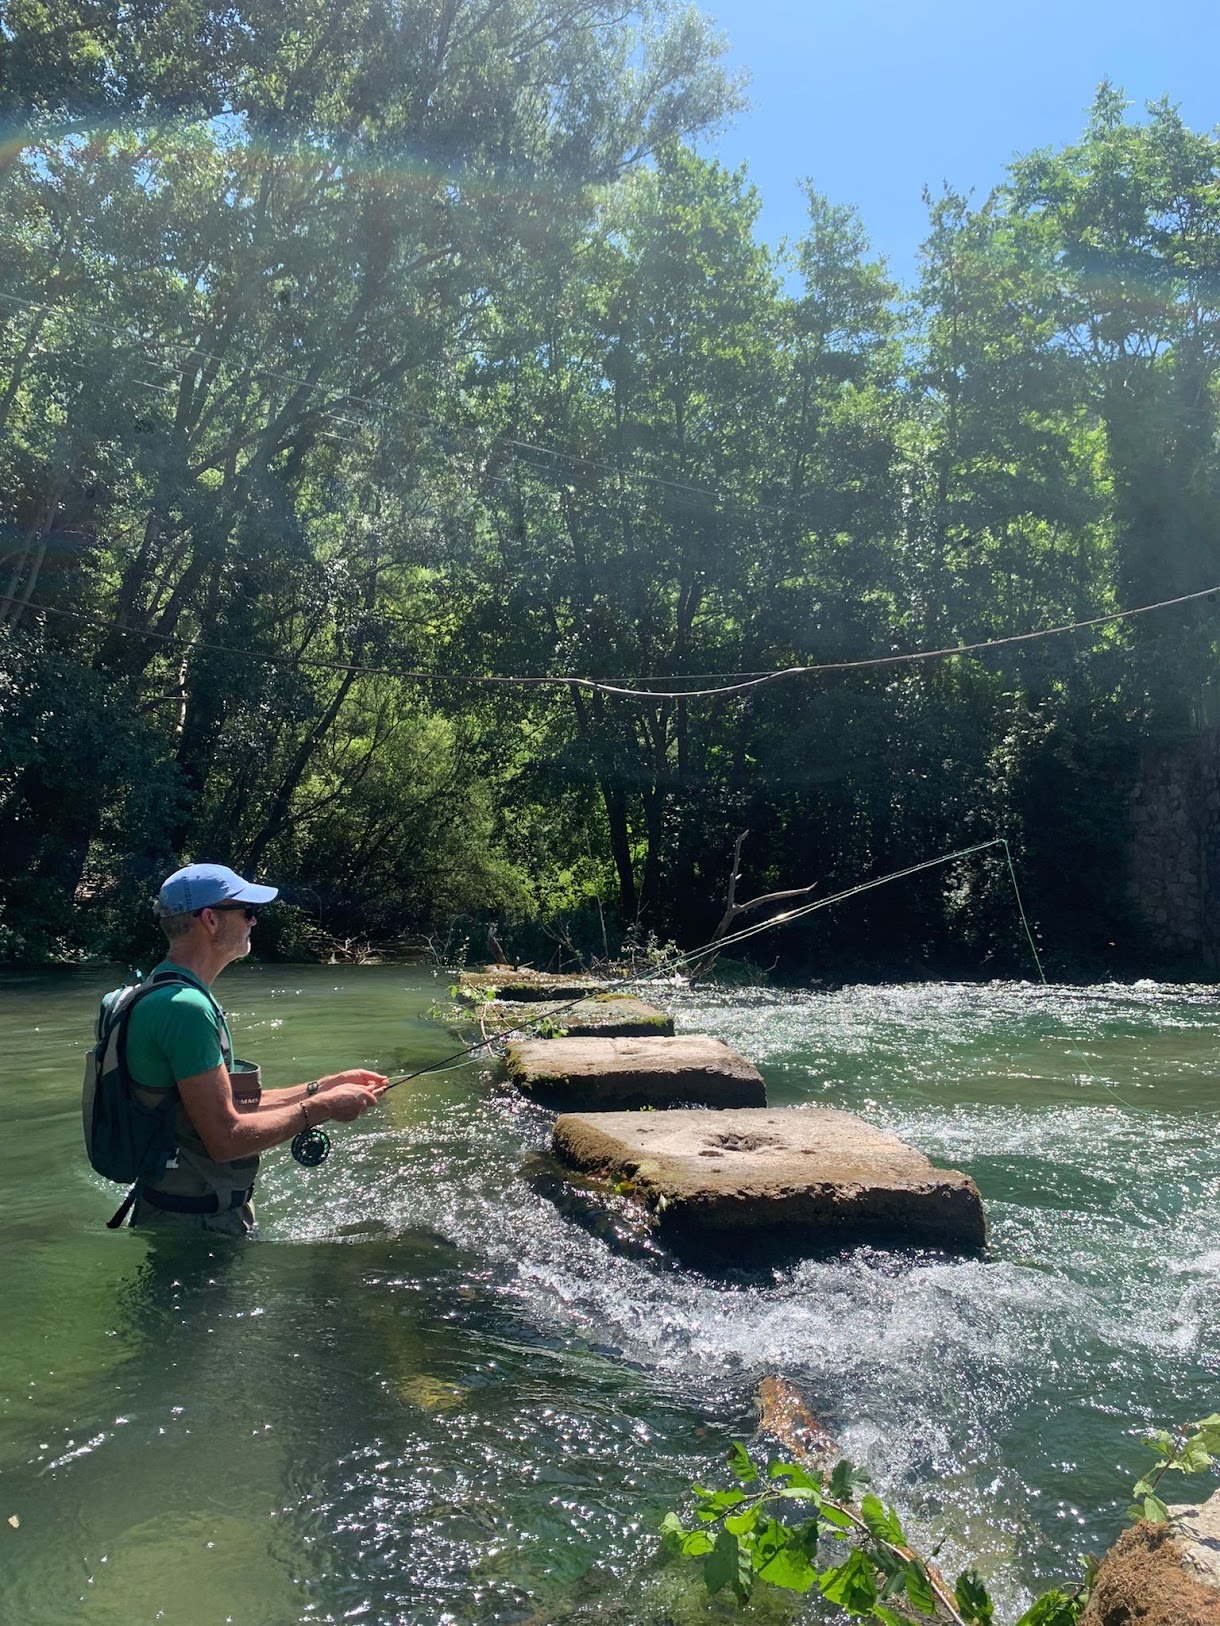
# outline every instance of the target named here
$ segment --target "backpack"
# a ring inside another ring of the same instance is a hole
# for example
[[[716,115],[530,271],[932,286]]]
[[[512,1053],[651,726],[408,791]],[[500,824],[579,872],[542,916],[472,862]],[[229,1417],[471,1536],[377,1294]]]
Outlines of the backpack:
[[[126,1183],[159,1177],[176,1151],[174,1111],[178,1096],[176,1088],[163,1091],[165,1099],[151,1108],[135,1097],[125,1058],[129,1013],[142,998],[168,984],[193,986],[173,973],[164,972],[147,981],[140,978],[103,996],[95,1024],[95,1044],[86,1058],[82,1095],[82,1124],[87,1155],[94,1170],[112,1181]]]

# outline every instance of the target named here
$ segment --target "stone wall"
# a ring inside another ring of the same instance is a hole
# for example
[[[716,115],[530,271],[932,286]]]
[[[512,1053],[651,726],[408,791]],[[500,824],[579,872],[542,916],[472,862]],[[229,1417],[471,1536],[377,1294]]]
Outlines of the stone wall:
[[[1127,893],[1137,917],[1144,925],[1149,949],[1159,956],[1195,960],[1205,973],[1220,968],[1220,729],[1207,729],[1179,746],[1145,753],[1129,801],[1130,837],[1127,858]]]

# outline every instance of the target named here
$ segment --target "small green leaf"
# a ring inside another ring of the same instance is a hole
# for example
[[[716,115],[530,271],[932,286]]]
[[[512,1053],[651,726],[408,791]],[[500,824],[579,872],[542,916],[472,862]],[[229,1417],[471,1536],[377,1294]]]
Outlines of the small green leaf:
[[[901,1528],[892,1510],[886,1510],[878,1497],[870,1492],[863,1497],[861,1504],[861,1516],[866,1526],[875,1539],[895,1545],[903,1545],[905,1539]]]
[[[737,1576],[731,1584],[739,1603],[744,1606],[748,1601],[752,1592],[754,1583],[753,1557],[742,1548],[738,1554]]]
[[[1168,1509],[1162,1500],[1154,1495],[1150,1495],[1143,1498],[1142,1515],[1149,1523],[1167,1523],[1169,1519]]]
[[[851,1530],[853,1526],[853,1521],[843,1510],[831,1503],[823,1502],[820,1509],[820,1516],[823,1521],[832,1525],[841,1530]]]
[[[796,1464],[782,1461],[772,1461],[768,1467],[769,1477],[773,1480],[785,1480],[790,1490],[800,1489],[821,1492],[822,1482],[820,1476],[810,1474]]]
[[[714,1521],[746,1500],[745,1494],[735,1489],[714,1491],[695,1485],[692,1490],[701,1503],[696,1509],[696,1516],[706,1522]]]
[[[739,1547],[737,1537],[725,1530],[718,1533],[712,1549],[704,1559],[704,1578],[708,1593],[713,1596],[737,1578]]]
[[[800,1530],[790,1530],[773,1518],[764,1518],[757,1530],[753,1539],[752,1552],[755,1570],[760,1571],[766,1563],[791,1542],[800,1544]]]
[[[746,1483],[754,1482],[758,1478],[757,1469],[745,1447],[739,1442],[734,1442],[730,1450],[728,1458],[729,1467],[736,1477]]]
[[[718,1535],[713,1550],[704,1558],[704,1579],[709,1594],[714,1595],[728,1585],[743,1605],[750,1596],[753,1586],[753,1566],[748,1554],[742,1551],[736,1537],[723,1529]]]
[[[702,1530],[697,1530],[687,1533],[681,1540],[681,1550],[684,1556],[697,1557],[711,1552],[714,1544],[710,1536]]]
[[[801,1593],[807,1592],[817,1579],[817,1573],[806,1554],[798,1546],[786,1545],[771,1554],[758,1568],[759,1577],[776,1586]]]
[[[982,1579],[973,1568],[959,1575],[955,1588],[955,1601],[958,1609],[969,1626],[990,1626],[993,1619],[993,1605]]]
[[[928,1615],[934,1614],[936,1607],[935,1595],[925,1566],[917,1558],[907,1561],[905,1577],[905,1588],[907,1597],[912,1606],[922,1613]]]
[[[826,1571],[819,1576],[819,1587],[825,1597],[851,1612],[865,1613],[871,1610],[877,1601],[877,1591],[872,1564],[862,1551],[855,1549],[843,1564]]]
[[[814,1518],[808,1520],[800,1526],[794,1534],[794,1540],[798,1542],[804,1552],[812,1559],[816,1557],[819,1538],[819,1521]]]
[[[1082,1594],[1068,1594],[1055,1587],[1040,1597],[1020,1618],[1015,1626],[1075,1626],[1086,1601]]]
[[[837,1463],[832,1473],[827,1493],[837,1501],[849,1502],[855,1499],[856,1494],[869,1480],[869,1475],[866,1470],[855,1468],[848,1460],[844,1459]]]
[[[662,1541],[667,1550],[675,1552],[680,1551],[682,1539],[686,1533],[685,1529],[678,1515],[671,1511],[665,1515],[660,1527],[661,1531]]]
[[[1177,1460],[1170,1464],[1171,1468],[1187,1473],[1195,1473],[1204,1471],[1212,1465],[1212,1454],[1197,1437],[1187,1441],[1178,1456]]]
[[[743,1536],[753,1531],[760,1515],[760,1508],[756,1505],[750,1507],[744,1513],[729,1515],[725,1520],[725,1529],[737,1536]]]

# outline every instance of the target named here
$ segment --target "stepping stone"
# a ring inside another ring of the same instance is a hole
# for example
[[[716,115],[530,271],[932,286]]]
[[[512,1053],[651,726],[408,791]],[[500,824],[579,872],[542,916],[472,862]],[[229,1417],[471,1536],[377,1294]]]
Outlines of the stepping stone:
[[[629,995],[599,994],[582,1000],[574,1006],[552,1001],[510,1004],[506,1001],[495,1001],[481,1013],[487,1031],[506,1032],[541,1019],[552,1021],[563,1033],[555,1037],[672,1037],[674,1028],[673,1017]],[[536,1035],[526,1033],[528,1037],[546,1037],[545,1033]]]
[[[570,1114],[556,1120],[553,1153],[570,1166],[626,1185],[651,1213],[659,1236],[678,1252],[732,1259],[762,1250],[790,1252],[862,1241],[977,1252],[986,1244],[986,1222],[975,1182],[959,1171],[936,1168],[923,1154],[852,1114],[826,1107],[705,1112]]]
[[[607,984],[597,979],[579,974],[564,976],[531,970],[516,971],[507,966],[478,972],[461,971],[457,978],[458,997],[483,998],[490,990],[497,997],[510,1002],[577,999],[586,994],[592,995],[606,989]]]
[[[758,1071],[722,1041],[702,1036],[645,1038],[572,1038],[510,1042],[507,1055],[508,1076],[520,1089],[546,1105],[599,1112],[641,1106],[666,1107],[690,1103],[711,1107],[765,1107],[765,1087]]]

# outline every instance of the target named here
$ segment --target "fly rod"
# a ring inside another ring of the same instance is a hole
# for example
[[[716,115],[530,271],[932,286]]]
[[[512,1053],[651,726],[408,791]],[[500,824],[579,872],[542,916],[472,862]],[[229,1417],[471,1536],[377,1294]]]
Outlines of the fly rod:
[[[665,967],[630,981],[643,985],[670,974],[672,964],[689,964],[714,950],[718,952],[777,926],[786,925],[805,916],[840,903],[881,886],[998,846],[1004,850],[1023,928],[1043,982],[1045,978],[1038,952],[1027,920],[1007,839],[995,837],[967,848],[951,852],[857,884],[838,893],[789,910],[674,957]],[[331,1150],[330,1137],[317,1125],[297,1134],[290,1145],[293,1158],[303,1166],[314,1167],[325,1161]],[[481,1040],[438,1061],[390,1079],[382,1093],[484,1051],[497,1041],[499,1035]],[[578,1005],[587,997],[583,994],[557,1007],[551,1007],[538,1017],[515,1024],[513,1031],[526,1031],[554,1019]]]

